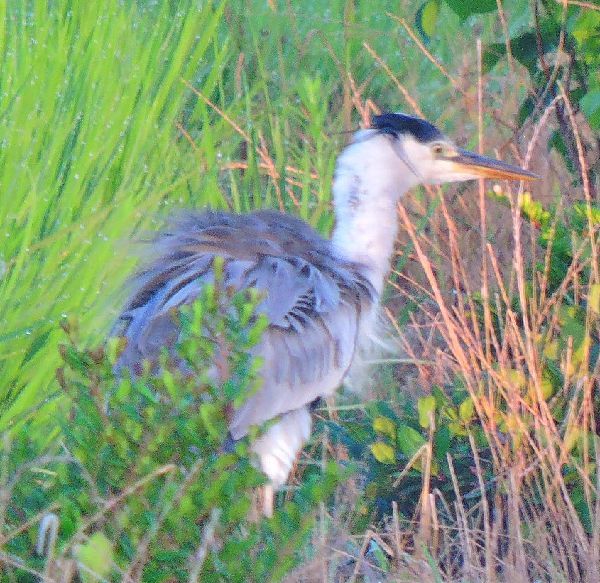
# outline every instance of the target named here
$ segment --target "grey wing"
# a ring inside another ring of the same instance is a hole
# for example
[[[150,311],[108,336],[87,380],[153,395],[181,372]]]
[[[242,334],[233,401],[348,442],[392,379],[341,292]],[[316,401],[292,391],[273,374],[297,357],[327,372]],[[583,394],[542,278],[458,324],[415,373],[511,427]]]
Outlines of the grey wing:
[[[340,384],[350,365],[355,348],[362,306],[354,297],[348,295],[330,275],[326,275],[313,265],[297,258],[292,261],[276,257],[265,257],[247,275],[243,284],[265,291],[266,296],[259,309],[268,316],[270,323],[255,353],[262,357],[264,364],[262,369],[263,385],[235,414],[229,430],[236,439],[244,435],[249,427],[305,405],[322,396],[330,395]]]
[[[196,300],[203,285],[213,281],[212,263],[215,256],[224,257],[224,283],[240,290],[253,287],[263,292],[264,298],[258,308],[268,317],[269,325],[254,353],[263,359],[261,389],[247,400],[234,415],[230,428],[233,438],[241,438],[250,427],[307,404],[319,397],[331,394],[340,384],[350,365],[355,348],[362,310],[373,301],[373,291],[360,273],[350,264],[335,261],[328,243],[302,223],[285,216],[263,213],[242,218],[224,214],[212,214],[199,217],[207,222],[188,234],[181,227],[175,235],[169,234],[159,244],[161,256],[137,278],[137,288],[113,333],[127,338],[127,345],[117,366],[134,369],[143,360],[156,358],[162,346],[172,346],[177,340],[178,330],[173,317],[173,309]]]
[[[111,336],[123,336],[127,342],[117,364],[117,369],[128,368],[138,373],[138,368],[145,359],[152,361],[157,358],[162,347],[172,348],[178,337],[178,329],[171,309],[187,303],[192,303],[198,296],[202,285],[212,281],[212,257],[204,255],[188,262],[182,261],[165,269],[161,269],[157,266],[139,275],[136,282],[138,289],[133,295],[128,305],[111,332]]]

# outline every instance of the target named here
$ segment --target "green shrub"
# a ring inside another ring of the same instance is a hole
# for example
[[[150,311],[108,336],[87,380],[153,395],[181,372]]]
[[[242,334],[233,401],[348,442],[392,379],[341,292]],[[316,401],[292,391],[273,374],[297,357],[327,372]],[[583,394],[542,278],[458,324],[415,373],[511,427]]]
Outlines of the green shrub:
[[[285,503],[271,520],[248,521],[254,492],[264,481],[263,475],[252,466],[248,446],[255,435],[230,445],[226,423],[233,403],[238,404],[260,385],[260,363],[249,356],[249,351],[260,338],[265,325],[264,317],[254,314],[259,297],[253,292],[237,293],[218,285],[206,286],[197,302],[176,312],[182,331],[175,355],[164,351],[157,371],[148,363],[141,375],[115,374],[114,367],[122,339],[115,339],[97,350],[79,350],[74,324],[64,324],[69,341],[60,348],[65,365],[58,372],[59,382],[68,399],[62,420],[62,437],[43,457],[37,457],[24,432],[17,435],[8,456],[10,491],[6,519],[10,540],[3,546],[14,557],[31,557],[26,564],[36,570],[66,569],[65,565],[72,564],[85,580],[120,580],[124,573],[148,582],[189,580],[192,575],[203,581],[263,581],[280,579],[298,561],[298,553],[314,523],[314,509],[333,491],[339,475],[335,467],[308,476],[291,502]],[[58,517],[58,534],[45,557],[32,557],[37,521],[46,509]],[[226,355],[222,379],[209,373],[217,353]]]

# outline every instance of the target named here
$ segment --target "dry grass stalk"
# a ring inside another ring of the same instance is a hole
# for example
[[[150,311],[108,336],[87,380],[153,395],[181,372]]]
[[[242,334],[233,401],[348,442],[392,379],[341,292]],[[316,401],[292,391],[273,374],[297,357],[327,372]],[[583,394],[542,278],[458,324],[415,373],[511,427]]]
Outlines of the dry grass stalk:
[[[583,441],[583,462],[573,458],[571,436],[594,428],[593,390],[597,383],[599,363],[595,363],[594,374],[579,379],[568,372],[572,368],[573,348],[566,351],[562,369],[566,371],[563,393],[572,399],[572,409],[561,424],[557,423],[542,390],[543,347],[555,339],[558,308],[567,292],[586,293],[577,276],[588,263],[575,254],[575,261],[558,290],[547,298],[548,270],[538,276],[535,301],[530,301],[527,289],[527,258],[522,239],[522,221],[519,210],[520,193],[512,199],[512,221],[514,242],[514,279],[520,304],[519,317],[515,312],[498,264],[498,258],[491,245],[485,244],[498,291],[494,301],[503,317],[499,338],[492,327],[490,318],[473,319],[473,307],[467,299],[449,304],[433,268],[434,252],[424,236],[419,236],[413,222],[404,208],[399,209],[400,217],[408,233],[441,315],[435,322],[453,357],[450,365],[465,381],[494,454],[497,476],[508,486],[507,513],[509,536],[499,557],[494,549],[502,531],[501,524],[490,516],[486,495],[482,495],[483,538],[474,532],[473,520],[459,501],[455,506],[465,577],[470,580],[495,580],[495,572],[499,567],[506,576],[509,570],[518,580],[527,580],[528,573],[547,574],[551,572],[569,581],[588,581],[598,570],[598,476],[594,467],[598,453],[597,447]],[[577,469],[594,527],[590,539],[573,504],[563,470],[566,463]],[[497,416],[501,402],[507,403],[510,423],[504,438],[498,440]],[[451,248],[452,281],[461,281],[465,274],[464,259]],[[536,560],[541,544],[550,545],[550,540],[559,542],[550,546],[558,554],[546,553],[547,563]],[[443,212],[448,234],[456,233],[457,227],[449,212]],[[485,491],[480,463],[474,457],[481,493]],[[502,369],[520,371],[521,376],[515,381],[502,373]],[[461,500],[458,482],[454,477],[457,499]],[[489,345],[476,333],[481,327]],[[530,540],[523,537],[524,529],[530,533]],[[533,502],[541,496],[542,506]],[[508,468],[508,481],[502,477]],[[497,499],[494,504],[497,511],[500,506]],[[591,330],[591,314],[587,323]]]

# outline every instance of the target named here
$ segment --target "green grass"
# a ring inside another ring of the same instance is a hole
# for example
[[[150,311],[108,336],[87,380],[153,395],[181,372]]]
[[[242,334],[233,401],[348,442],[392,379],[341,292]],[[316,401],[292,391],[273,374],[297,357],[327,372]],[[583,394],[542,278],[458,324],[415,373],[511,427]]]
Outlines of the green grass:
[[[0,173],[2,205],[2,257],[5,269],[0,285],[2,328],[0,339],[3,416],[4,425],[28,412],[53,391],[57,343],[60,339],[59,320],[66,315],[77,316],[86,335],[98,339],[110,327],[114,306],[121,301],[120,287],[133,265],[129,247],[130,234],[150,226],[159,208],[172,202],[189,205],[191,192],[206,191],[205,201],[219,205],[219,191],[207,189],[192,150],[178,136],[174,126],[189,98],[180,78],[193,79],[204,91],[212,92],[220,81],[220,69],[227,56],[227,45],[214,43],[223,10],[197,9],[182,1],[180,12],[171,11],[165,2],[161,8],[141,9],[111,1],[103,3],[34,2],[31,11],[22,3],[9,3],[4,9],[5,26],[2,31],[2,95]],[[194,100],[189,106],[189,115],[202,116],[204,105]]]

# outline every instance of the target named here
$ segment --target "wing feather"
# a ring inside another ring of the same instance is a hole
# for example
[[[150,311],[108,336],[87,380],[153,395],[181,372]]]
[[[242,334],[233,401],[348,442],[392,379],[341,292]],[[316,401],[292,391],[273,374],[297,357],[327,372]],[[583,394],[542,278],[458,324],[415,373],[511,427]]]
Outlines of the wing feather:
[[[249,427],[310,403],[318,397],[331,394],[341,382],[352,360],[362,315],[376,300],[376,293],[365,276],[363,266],[340,260],[335,254],[329,241],[324,239],[305,223],[288,215],[270,211],[261,211],[245,215],[216,212],[189,215],[176,221],[155,240],[156,258],[134,279],[134,291],[114,333],[125,336],[128,344],[118,364],[134,368],[145,359],[155,359],[163,346],[171,346],[176,342],[178,334],[172,315],[173,308],[195,301],[203,285],[215,280],[212,268],[214,257],[224,257],[224,283],[240,290],[253,287],[265,293],[259,309],[266,314],[270,323],[255,353],[264,359],[262,388],[235,412],[230,428],[234,439],[243,436]]]

